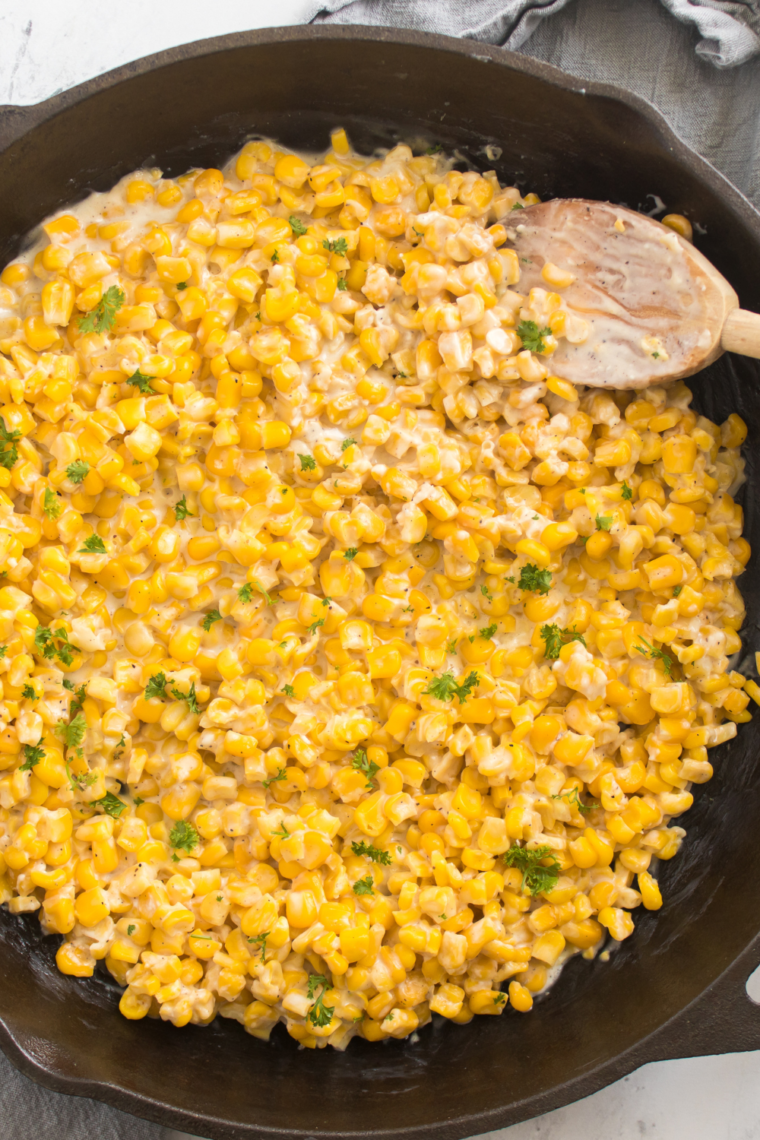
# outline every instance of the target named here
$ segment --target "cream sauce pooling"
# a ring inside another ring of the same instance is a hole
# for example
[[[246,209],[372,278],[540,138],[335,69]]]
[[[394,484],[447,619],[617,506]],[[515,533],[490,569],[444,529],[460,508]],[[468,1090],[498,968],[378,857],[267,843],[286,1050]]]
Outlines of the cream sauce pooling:
[[[575,383],[608,388],[638,388],[686,376],[708,363],[718,346],[726,309],[738,303],[733,291],[725,292],[703,258],[676,234],[652,219],[621,207],[587,201],[557,199],[526,209],[516,226],[514,247],[520,259],[520,290],[548,286],[541,269],[548,261],[576,275],[576,281],[559,291],[566,308],[591,324],[589,336],[580,344],[562,340],[551,365],[558,374]]]

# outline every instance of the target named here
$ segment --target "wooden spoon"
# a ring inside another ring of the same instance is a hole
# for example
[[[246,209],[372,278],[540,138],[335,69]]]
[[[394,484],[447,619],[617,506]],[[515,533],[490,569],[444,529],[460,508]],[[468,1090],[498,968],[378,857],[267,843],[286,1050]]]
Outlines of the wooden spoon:
[[[520,293],[536,287],[559,294],[571,316],[569,327],[575,327],[574,341],[584,334],[580,318],[590,326],[583,343],[571,343],[562,336],[555,351],[548,360],[552,372],[574,383],[601,388],[638,389],[686,377],[711,364],[724,350],[760,358],[760,315],[741,310],[736,292],[711,263],[687,240],[654,219],[622,207],[596,201],[555,199],[530,207],[509,217],[515,236],[512,244],[520,260]]]

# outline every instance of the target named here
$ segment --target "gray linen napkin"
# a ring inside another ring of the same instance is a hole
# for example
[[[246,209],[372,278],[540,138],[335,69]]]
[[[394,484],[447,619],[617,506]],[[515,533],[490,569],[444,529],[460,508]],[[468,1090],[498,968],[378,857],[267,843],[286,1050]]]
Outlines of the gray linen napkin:
[[[314,22],[328,22],[405,27],[476,39],[517,49],[530,37],[541,20],[558,12],[569,0],[465,0],[373,0],[328,0],[315,11]],[[661,0],[677,20],[695,25],[703,38],[696,48],[698,54],[718,67],[730,67],[742,63],[760,51],[760,0]]]

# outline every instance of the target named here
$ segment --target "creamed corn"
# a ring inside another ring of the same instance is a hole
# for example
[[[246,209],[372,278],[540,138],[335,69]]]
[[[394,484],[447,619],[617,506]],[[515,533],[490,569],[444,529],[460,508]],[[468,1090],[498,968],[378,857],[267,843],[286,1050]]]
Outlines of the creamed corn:
[[[371,161],[353,154],[339,129],[325,158],[313,163],[262,141],[247,144],[228,170],[196,170],[174,180],[148,169],[44,224],[45,240],[2,272],[0,294],[0,899],[16,914],[36,911],[46,932],[64,936],[56,960],[63,973],[88,977],[101,960],[123,987],[122,1014],[204,1025],[220,1013],[264,1040],[278,1021],[305,1047],[407,1036],[437,1013],[463,1024],[476,1015],[528,1010],[571,953],[589,958],[633,933],[635,908],[660,908],[657,863],[678,853],[693,785],[711,778],[708,749],[733,737],[759,687],[730,668],[745,610],[735,582],[750,554],[733,494],[742,481],[745,424],[734,414],[720,427],[692,411],[684,383],[637,394],[577,388],[552,372],[552,354],[563,337],[580,342],[590,330],[562,307],[567,271],[547,265],[546,288],[520,293],[520,264],[509,243],[516,210],[538,199],[402,145]]]

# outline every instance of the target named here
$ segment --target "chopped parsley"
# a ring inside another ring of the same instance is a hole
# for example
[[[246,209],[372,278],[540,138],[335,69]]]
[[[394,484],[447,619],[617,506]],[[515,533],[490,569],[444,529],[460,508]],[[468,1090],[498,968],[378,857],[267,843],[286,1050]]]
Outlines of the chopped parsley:
[[[304,236],[307,232],[307,228],[302,221],[293,215],[290,215],[288,221],[294,235],[297,236]]]
[[[586,814],[590,812],[595,808],[599,806],[596,802],[592,802],[590,805],[586,805],[581,802],[577,786],[570,791],[552,796],[552,799],[559,800],[565,800],[569,805],[577,808],[582,814]]]
[[[183,521],[189,517],[195,517],[188,508],[186,502],[186,497],[184,494],[181,499],[177,503],[174,509],[176,521]]]
[[[83,546],[77,553],[97,553],[101,554],[107,552],[103,541],[98,535],[93,534],[84,541]]]
[[[72,791],[81,791],[88,787],[92,786],[97,780],[97,774],[92,772],[83,773],[75,775],[71,773],[69,762],[65,760],[65,766],[67,774]]]
[[[7,646],[0,646],[0,659],[4,658],[7,654],[8,648]]]
[[[492,639],[498,628],[497,623],[493,623],[484,628],[479,629],[479,636],[487,640]]]
[[[333,240],[324,239],[322,243],[323,248],[332,253],[345,256],[348,251],[347,240],[343,237]]]
[[[280,261],[279,254],[277,249],[275,249],[270,259],[273,264],[278,264]]]
[[[258,579],[255,579],[255,584],[265,599],[268,606],[274,605],[274,601],[264,588]]]
[[[22,696],[26,699],[35,701],[39,699],[38,695],[32,685],[27,684],[22,687]]]
[[[202,627],[206,632],[210,631],[213,624],[223,619],[218,609],[213,609],[206,614],[202,623]]]
[[[131,375],[128,379],[129,384],[138,388],[141,394],[148,395],[153,395],[155,390],[151,387],[151,378],[146,376],[138,369],[135,373]]]
[[[134,932],[136,928],[137,927],[133,924],[129,924],[127,928],[127,936],[130,937]]]
[[[683,588],[682,585],[678,585],[673,588],[673,596],[677,598],[681,593]]]
[[[487,586],[484,584],[480,586],[480,592],[489,602],[493,600],[493,596],[489,592]]]
[[[105,292],[96,306],[79,320],[79,332],[84,333],[90,333],[94,332],[99,334],[110,330],[114,324],[116,314],[123,305],[125,300],[125,293],[116,286],[111,286]]]
[[[457,654],[457,642],[455,638],[448,644],[447,649],[447,654]]]
[[[4,419],[0,416],[0,465],[11,470],[18,458],[18,450],[16,446],[16,441],[21,437],[21,430],[8,431]]]
[[[252,601],[253,595],[253,586],[249,583],[245,583],[238,591],[238,598],[242,603],[246,604]]]
[[[187,702],[190,713],[199,714],[200,712],[196,697],[195,682],[193,681],[188,692],[183,693],[172,685],[171,692],[175,699]]]
[[[185,850],[188,853],[196,847],[199,843],[199,835],[194,825],[184,820],[180,820],[175,824],[170,833],[169,838],[169,843],[172,848]]]
[[[43,497],[43,511],[47,517],[55,520],[60,516],[62,507],[56,494],[48,488],[46,488]]]
[[[559,656],[561,648],[566,644],[572,641],[578,641],[585,646],[585,641],[582,635],[574,630],[563,629],[555,624],[541,626],[540,635],[545,644],[545,657],[550,660],[556,660]]]
[[[527,890],[533,896],[551,890],[556,886],[559,876],[560,864],[548,846],[540,846],[532,850],[514,845],[504,855],[504,861],[508,867],[514,866],[523,873],[521,890]],[[549,866],[544,865],[543,861],[548,858],[550,862]]]
[[[609,532],[613,521],[613,516],[600,516],[598,513],[595,517],[596,528],[600,531]]]
[[[56,726],[56,733],[61,737],[68,748],[77,748],[82,744],[87,730],[87,723],[83,712],[79,711],[67,725],[61,722]]]
[[[316,461],[313,456],[306,454],[299,454],[298,457],[300,461],[301,471],[308,471],[316,469]]]
[[[35,631],[34,641],[36,650],[47,660],[52,660],[56,655],[64,665],[71,665],[74,659],[75,648],[70,644],[67,632],[62,626],[53,632],[50,628],[38,625]]]
[[[357,556],[358,552],[358,548],[352,547],[348,547],[344,553],[344,558],[348,561],[352,561]]]
[[[425,152],[426,155],[434,155],[441,152],[443,148],[441,143],[436,143],[428,148]]]
[[[525,207],[522,203],[518,202],[512,205],[511,209],[512,211],[517,210],[521,210],[525,209]]]
[[[365,750],[361,749],[357,749],[352,758],[352,768],[363,773],[367,780],[366,789],[370,791],[374,790],[375,785],[373,781],[376,774],[379,770],[379,766],[375,762],[369,761]]]
[[[392,862],[391,854],[363,841],[357,842],[355,841],[351,843],[351,848],[354,855],[367,857],[372,861],[381,865],[390,866]]]
[[[66,474],[69,480],[75,484],[81,484],[89,472],[90,468],[89,463],[83,460],[74,460],[66,469]]]
[[[273,782],[283,781],[287,779],[286,770],[283,766],[277,772],[275,775],[263,781],[263,786],[266,790]]]
[[[176,289],[179,291],[185,291],[188,287],[188,282],[187,281],[183,282],[178,282],[176,285]]]
[[[541,329],[535,321],[529,320],[528,321],[522,320],[518,325],[516,331],[523,344],[523,348],[535,353],[542,353],[546,351],[546,347],[543,337],[551,335],[551,330],[548,326]]]
[[[28,744],[24,745],[24,754],[25,758],[24,762],[20,767],[19,771],[29,771],[45,757],[45,750],[41,747],[42,741],[41,736],[36,746]]]
[[[371,875],[367,875],[366,877],[357,881],[353,885],[353,891],[357,896],[368,895],[370,896],[374,894],[374,882]]]
[[[542,595],[548,593],[551,586],[551,572],[546,569],[539,569],[536,565],[529,563],[521,568],[520,575],[517,585],[523,591],[535,592]]]
[[[311,974],[308,980],[308,999],[314,998],[316,986],[322,986],[321,991],[310,1011],[307,1018],[315,1027],[324,1027],[330,1024],[334,1013],[334,1007],[330,1007],[324,1004],[324,997],[328,984],[328,980],[325,976],[318,974]]]
[[[338,277],[337,284],[337,289],[341,292],[346,291],[348,287],[345,276],[342,275]]]
[[[356,444],[356,440],[350,437],[343,440],[341,447],[341,452],[345,452],[348,448]]]
[[[255,936],[249,936],[247,939],[248,942],[256,946],[261,955],[263,962],[266,952],[266,940],[270,935],[271,931],[267,931]]]
[[[635,646],[636,651],[655,660],[662,659],[664,670],[667,676],[672,676],[672,658],[661,649],[652,645],[643,638],[643,636],[639,635],[639,641],[643,643],[644,648],[638,645]]]
[[[97,800],[93,801],[93,806],[102,808],[103,812],[117,820],[126,809],[127,804],[118,797],[113,792],[107,792],[105,796]]]
[[[479,683],[479,677],[476,671],[471,671],[463,683],[459,685],[451,672],[447,671],[440,676],[433,679],[424,691],[424,694],[433,696],[436,700],[449,701],[456,695],[460,705],[466,701],[471,692]]]
[[[283,686],[283,691],[288,698],[295,698],[295,693],[294,689],[292,685],[287,684]]]
[[[623,500],[627,501],[631,501],[633,496],[632,490],[624,480],[622,487],[621,496]]]
[[[145,699],[159,698],[160,699],[168,699],[168,695],[166,691],[167,679],[162,671],[150,677],[145,689]]]
[[[318,620],[317,620],[308,626],[308,631],[310,635],[314,636],[316,633],[318,628],[323,627],[325,619],[323,618]]]

